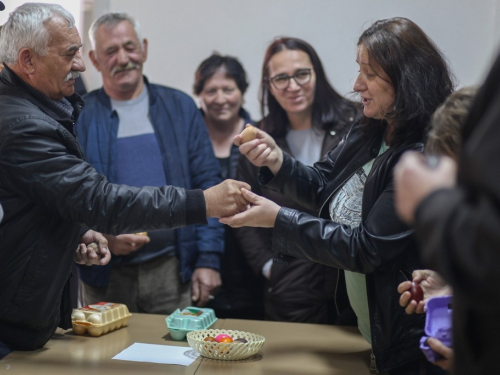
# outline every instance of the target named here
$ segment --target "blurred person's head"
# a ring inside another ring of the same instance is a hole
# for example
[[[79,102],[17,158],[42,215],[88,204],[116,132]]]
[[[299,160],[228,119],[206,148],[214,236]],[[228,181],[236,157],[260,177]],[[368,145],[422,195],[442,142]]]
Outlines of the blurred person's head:
[[[473,102],[478,90],[476,86],[462,88],[452,93],[441,106],[439,106],[431,118],[430,129],[426,145],[426,153],[434,155],[446,155],[458,161],[460,148],[462,143],[461,136],[463,126],[469,114]]]
[[[264,118],[263,129],[275,136],[286,134],[290,116],[310,116],[312,126],[328,129],[335,124],[346,121],[346,117],[352,117],[355,111],[351,103],[336,92],[329,83],[318,55],[311,45],[304,41],[296,38],[284,37],[276,39],[267,49],[262,66],[262,78],[260,91],[261,111]]]
[[[25,82],[48,97],[53,100],[59,100],[74,93],[74,81],[85,68],[80,51],[82,44],[73,16],[65,9],[58,5],[53,4],[33,3],[25,3],[13,11],[2,28],[0,40],[0,60],[11,69]]]
[[[236,58],[229,56],[224,56],[214,53],[200,64],[195,74],[195,81],[193,89],[195,95],[199,97],[201,107],[203,111],[206,121],[212,123],[225,123],[232,124],[239,120],[239,113],[244,101],[244,95],[248,87],[248,83],[245,70],[241,64]]]
[[[89,30],[89,36],[92,46],[89,56],[95,68],[101,73],[104,90],[111,98],[119,100],[127,100],[136,97],[143,91],[143,65],[147,58],[147,51],[148,43],[146,39],[142,39],[138,22],[125,13],[107,13],[94,21]]]
[[[443,55],[421,28],[407,18],[394,18],[377,21],[362,33],[358,41],[357,61],[360,66],[360,71],[353,89],[360,95],[364,109],[364,123],[368,125],[367,131],[383,131],[389,125],[389,144],[396,145],[407,139],[422,139],[432,114],[453,90],[454,84],[452,75]]]

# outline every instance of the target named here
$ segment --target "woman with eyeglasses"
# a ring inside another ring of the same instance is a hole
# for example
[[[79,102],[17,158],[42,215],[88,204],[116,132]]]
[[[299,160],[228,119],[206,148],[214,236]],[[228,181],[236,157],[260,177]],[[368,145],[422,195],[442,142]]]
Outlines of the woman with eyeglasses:
[[[305,41],[295,38],[278,38],[267,49],[263,63],[260,93],[263,119],[256,125],[273,136],[282,149],[307,165],[312,165],[328,152],[337,146],[356,118],[358,113],[355,105],[337,93],[328,82],[321,62],[315,50]],[[273,263],[272,240],[272,230],[260,228],[241,228],[235,233],[253,271],[265,279],[264,298],[265,316],[267,320],[315,323],[334,323],[339,314],[348,304],[343,279],[339,274],[338,269],[323,265],[304,259],[295,259],[288,265]],[[261,188],[257,182],[258,169],[245,158],[241,158],[237,178],[250,184],[253,191],[282,205],[315,214],[314,210],[310,211],[287,198],[270,190]],[[338,306],[334,305],[337,298]]]
[[[419,348],[419,342],[424,333],[424,316],[408,315],[400,308],[397,287],[402,281],[411,280],[412,271],[422,267],[412,229],[399,219],[395,211],[393,169],[403,153],[408,150],[422,151],[427,128],[432,114],[453,90],[453,78],[442,54],[419,26],[404,17],[377,21],[358,38],[356,60],[360,70],[354,85],[363,106],[363,116],[352,127],[344,141],[311,168],[296,160],[283,151],[267,133],[259,130],[256,139],[240,145],[240,151],[254,164],[260,167],[259,184],[281,193],[312,209],[320,209],[319,217],[284,207],[244,189],[242,194],[253,205],[244,212],[219,221],[237,228],[242,225],[272,228],[272,250],[278,253],[277,258],[284,261],[290,257],[303,258],[344,269],[349,301],[357,316],[358,328],[363,336],[372,346],[372,368],[395,375],[444,374],[443,370],[427,361]],[[235,136],[235,143],[241,144],[241,136]]]

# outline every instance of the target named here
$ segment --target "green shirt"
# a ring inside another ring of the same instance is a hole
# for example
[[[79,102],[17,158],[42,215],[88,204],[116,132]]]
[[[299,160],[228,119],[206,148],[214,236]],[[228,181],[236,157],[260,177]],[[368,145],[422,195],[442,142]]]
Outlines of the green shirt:
[[[329,205],[329,210],[332,221],[354,228],[358,227],[361,223],[362,213],[362,200],[365,183],[368,175],[373,165],[374,159],[372,159],[353,174],[337,192],[332,198]],[[371,336],[369,312],[366,284],[366,278],[364,274],[345,270],[345,277],[348,297],[351,305],[357,317],[358,324],[358,328],[365,339],[371,344]],[[383,141],[378,154],[379,156],[389,148]]]

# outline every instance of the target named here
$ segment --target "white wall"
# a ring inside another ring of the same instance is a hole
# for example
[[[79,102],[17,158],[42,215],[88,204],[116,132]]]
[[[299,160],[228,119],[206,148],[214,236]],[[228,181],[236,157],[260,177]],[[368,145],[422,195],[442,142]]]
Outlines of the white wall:
[[[51,3],[60,5],[69,11],[74,16],[77,27],[80,28],[82,27],[81,18],[81,12],[82,4],[84,0],[29,0],[29,2],[40,3]],[[0,25],[2,25],[7,21],[9,14],[13,11],[19,6],[28,1],[24,0],[2,0],[5,6],[5,10],[0,13]]]
[[[246,69],[250,80],[250,86],[246,96],[246,106],[256,120],[260,118],[257,89],[259,85],[261,65],[265,49],[275,36],[294,36],[304,39],[314,46],[320,56],[333,86],[342,94],[350,93],[356,73],[355,48],[357,38],[372,22],[378,19],[402,16],[412,19],[430,36],[446,55],[461,85],[479,83],[490,65],[500,40],[499,13],[500,0],[420,0],[416,1],[402,0],[350,0],[140,0],[95,0],[92,19],[107,11],[127,11],[141,23],[144,37],[149,38],[149,57],[144,71],[153,82],[172,86],[191,94],[194,74],[199,63],[214,51],[238,57]],[[101,86],[100,76],[89,63],[86,79],[92,89]]]

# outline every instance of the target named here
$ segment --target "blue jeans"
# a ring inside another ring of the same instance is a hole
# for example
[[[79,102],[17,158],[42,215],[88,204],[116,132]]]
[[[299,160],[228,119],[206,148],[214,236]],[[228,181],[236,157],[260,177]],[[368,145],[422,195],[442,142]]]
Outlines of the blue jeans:
[[[12,350],[7,346],[1,342],[0,343],[0,360],[9,354]]]

